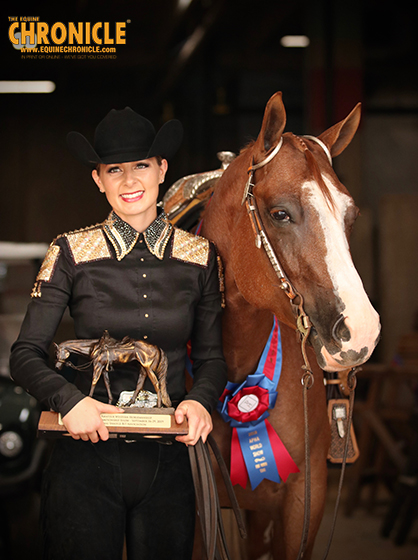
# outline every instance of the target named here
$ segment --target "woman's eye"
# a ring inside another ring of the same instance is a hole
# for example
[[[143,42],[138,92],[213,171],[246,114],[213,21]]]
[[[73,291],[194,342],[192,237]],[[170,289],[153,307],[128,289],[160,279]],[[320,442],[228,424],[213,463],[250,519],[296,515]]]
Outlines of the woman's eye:
[[[275,210],[270,212],[271,217],[276,221],[281,222],[289,222],[291,219],[288,213],[284,210]]]
[[[120,169],[120,168],[115,166],[116,167],[113,167],[109,168],[107,172],[113,174],[111,173],[115,173],[121,170]]]
[[[149,166],[145,163],[140,163],[136,164],[135,168],[138,169],[143,169],[148,167]]]

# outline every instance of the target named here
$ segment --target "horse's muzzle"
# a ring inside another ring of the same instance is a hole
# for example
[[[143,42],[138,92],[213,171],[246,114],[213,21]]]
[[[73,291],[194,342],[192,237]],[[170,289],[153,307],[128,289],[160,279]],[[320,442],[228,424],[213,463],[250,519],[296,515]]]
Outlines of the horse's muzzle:
[[[314,349],[319,366],[325,371],[334,372],[339,371],[361,365],[368,360],[379,340],[379,335],[373,345],[365,345],[358,348],[350,345],[352,338],[351,333],[344,321],[344,317],[341,316],[336,322],[332,331],[332,335],[329,341],[324,341],[319,335],[315,328],[312,328],[309,341]]]

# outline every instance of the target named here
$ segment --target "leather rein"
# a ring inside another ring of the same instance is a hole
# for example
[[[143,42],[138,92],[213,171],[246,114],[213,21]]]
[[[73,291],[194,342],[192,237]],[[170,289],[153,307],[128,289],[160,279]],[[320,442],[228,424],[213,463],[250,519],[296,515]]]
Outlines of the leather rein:
[[[306,352],[306,346],[312,328],[312,324],[303,307],[303,297],[294,287],[285,273],[269,240],[264,227],[253,191],[255,185],[253,181],[254,172],[272,161],[283,145],[283,135],[279,142],[263,161],[257,163],[253,162],[247,171],[248,177],[245,187],[241,204],[245,203],[255,237],[256,248],[263,247],[280,282],[280,286],[288,297],[296,320],[296,328],[299,333],[301,342],[301,349],[304,362],[302,366],[303,374],[301,380],[303,388],[303,398],[305,445],[305,496],[304,517],[301,542],[297,560],[301,560],[306,549],[309,530],[311,494],[310,440],[309,436],[308,403],[307,392],[314,384],[314,376]],[[353,368],[348,375],[347,384],[350,392],[349,403],[348,423],[345,438],[344,452],[336,502],[329,538],[323,560],[327,558],[333,536],[341,494],[349,445],[349,435],[351,427],[354,399],[354,391],[356,382],[355,373],[357,368]],[[307,135],[303,136],[317,143],[324,151],[331,166],[332,166],[332,156],[327,146],[318,137]]]

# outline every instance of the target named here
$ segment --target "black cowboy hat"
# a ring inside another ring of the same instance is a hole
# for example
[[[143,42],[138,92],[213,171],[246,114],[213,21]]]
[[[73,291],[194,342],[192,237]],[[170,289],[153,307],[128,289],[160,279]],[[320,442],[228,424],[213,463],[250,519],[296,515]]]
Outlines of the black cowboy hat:
[[[169,159],[174,155],[181,143],[183,135],[183,127],[179,120],[171,120],[164,124],[156,135],[155,129],[150,121],[135,112],[130,107],[120,110],[112,109],[97,126],[95,130],[93,147],[84,136],[77,132],[70,132],[67,136],[68,147],[75,157],[91,168],[95,168],[99,164],[121,163],[140,160],[158,156]]]

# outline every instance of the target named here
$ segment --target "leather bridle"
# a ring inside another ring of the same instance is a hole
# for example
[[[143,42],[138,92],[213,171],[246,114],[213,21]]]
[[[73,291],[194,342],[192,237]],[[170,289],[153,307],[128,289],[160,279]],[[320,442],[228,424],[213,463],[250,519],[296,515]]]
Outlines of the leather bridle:
[[[245,203],[248,212],[255,237],[256,247],[260,249],[262,245],[280,281],[280,286],[285,292],[291,300],[300,295],[294,288],[285,273],[269,240],[264,228],[253,191],[254,186],[253,177],[255,171],[263,167],[271,161],[279,152],[283,144],[283,135],[280,140],[273,150],[267,155],[265,159],[258,163],[254,163],[247,169],[248,177],[245,187],[241,204]],[[320,139],[313,136],[306,135],[305,137],[315,142],[321,146],[325,153],[332,167],[332,158],[329,150],[325,144]]]
[[[290,281],[283,269],[266,233],[253,191],[254,187],[253,178],[254,172],[269,163],[279,152],[283,144],[283,135],[280,140],[273,150],[267,155],[265,159],[258,163],[254,163],[247,169],[248,177],[245,187],[241,204],[245,203],[255,237],[256,248],[263,247],[270,262],[279,280],[280,286],[288,297],[296,320],[296,326],[301,338],[301,345],[304,362],[304,366],[305,374],[302,379],[302,383],[311,387],[313,383],[313,376],[306,352],[306,345],[312,328],[312,324],[303,307],[303,297],[295,288]],[[307,137],[312,139],[318,143],[324,150],[329,160],[332,162],[331,155],[325,144],[320,140],[315,137]]]

